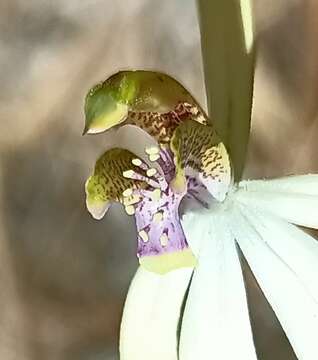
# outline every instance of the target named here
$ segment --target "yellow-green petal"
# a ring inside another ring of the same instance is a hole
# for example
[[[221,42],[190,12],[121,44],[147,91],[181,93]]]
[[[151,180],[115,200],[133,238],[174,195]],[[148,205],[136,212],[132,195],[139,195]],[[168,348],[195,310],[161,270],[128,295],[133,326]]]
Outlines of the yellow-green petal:
[[[123,193],[128,189],[133,189],[145,187],[145,183],[142,181],[132,179],[124,177],[123,173],[129,169],[138,171],[140,173],[141,170],[133,164],[132,160],[136,159],[138,157],[130,151],[118,148],[114,148],[107,151],[100,157],[96,163],[93,175],[89,177],[85,185],[87,208],[94,218],[99,219],[103,217],[107,210],[111,202],[116,201],[124,202],[124,198]],[[125,203],[128,207],[131,204]]]
[[[185,190],[186,184],[186,170],[189,169],[193,170],[212,195],[219,201],[223,201],[231,183],[231,171],[230,160],[226,149],[212,126],[203,125],[193,120],[188,120],[178,126],[171,141],[171,148],[174,154],[174,160],[176,168],[176,174],[174,179],[172,185],[177,192],[181,192]]]

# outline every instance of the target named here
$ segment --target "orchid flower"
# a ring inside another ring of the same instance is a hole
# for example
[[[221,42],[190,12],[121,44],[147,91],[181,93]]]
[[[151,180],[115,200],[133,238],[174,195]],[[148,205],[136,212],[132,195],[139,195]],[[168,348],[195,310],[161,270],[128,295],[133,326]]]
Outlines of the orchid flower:
[[[128,127],[144,135],[148,142],[141,155],[124,146],[109,149],[97,160],[93,173],[85,184],[87,208],[94,218],[102,219],[112,202],[121,202],[129,216],[134,216],[138,233],[137,254],[140,265],[129,289],[122,319],[120,347],[121,360],[148,360],[241,359],[248,360],[257,359],[249,317],[248,307],[238,250],[242,251],[261,288],[276,314],[298,358],[308,360],[318,358],[316,335],[318,331],[318,242],[294,224],[318,229],[318,175],[291,176],[269,180],[240,180],[248,136],[252,96],[251,85],[253,66],[248,54],[251,50],[251,33],[245,29],[251,24],[245,21],[250,9],[245,7],[249,1],[241,1],[246,5],[233,1],[234,13],[239,8],[241,17],[233,17],[243,22],[244,58],[248,64],[245,72],[248,76],[244,87],[244,79],[239,87],[244,105],[228,109],[226,126],[218,116],[216,126],[194,98],[181,84],[166,74],[148,71],[121,71],[93,87],[87,95],[85,105],[86,123],[84,133],[93,134]],[[237,97],[237,91],[223,92],[222,106],[238,105],[229,99]],[[243,130],[231,121],[237,115]],[[202,6],[214,3],[221,8],[223,2],[201,2]],[[243,135],[234,141],[236,130]],[[218,90],[207,82],[207,89]],[[215,47],[226,46],[218,40]],[[233,70],[233,62],[224,61]],[[216,127],[222,135],[222,139],[217,135]],[[231,89],[229,81],[226,86]]]
[[[148,163],[136,154],[126,149],[114,148],[106,151],[96,163],[94,173],[86,182],[87,207],[94,218],[99,219],[103,217],[112,201],[117,201],[123,204],[128,215],[134,215],[138,233],[138,248],[137,253],[140,263],[145,269],[158,273],[164,273],[180,267],[193,267],[196,263],[195,257],[190,249],[182,228],[179,216],[179,206],[185,195],[208,207],[207,198],[209,194],[218,201],[224,201],[231,179],[231,172],[228,154],[213,127],[206,125],[207,117],[197,103],[181,84],[167,75],[160,73],[145,71],[123,71],[112,76],[102,83],[95,86],[89,93],[86,99],[86,129],[89,134],[107,130],[115,126],[131,125],[140,127],[156,141],[153,145],[145,148]]]

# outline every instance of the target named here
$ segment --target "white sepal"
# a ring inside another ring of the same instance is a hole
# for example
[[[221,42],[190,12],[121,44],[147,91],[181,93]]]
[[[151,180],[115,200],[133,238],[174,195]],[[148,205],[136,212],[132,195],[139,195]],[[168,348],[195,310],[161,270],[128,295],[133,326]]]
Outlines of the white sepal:
[[[180,360],[233,359],[256,360],[256,356],[250,324],[244,284],[239,260],[234,239],[222,220],[222,216],[214,217],[209,212],[198,214],[196,220],[193,214],[191,219],[193,224],[197,223],[197,227],[184,226],[186,236],[190,244],[197,242],[197,237],[201,237],[201,245],[199,251],[198,264],[193,276],[182,322],[179,354]]]
[[[301,267],[301,260],[297,262],[287,251],[301,248],[299,243],[296,247],[296,241],[301,241],[309,239],[300,239],[299,235],[295,234],[289,229],[286,234],[287,237],[296,235],[289,250],[287,239],[284,250],[282,244],[274,246],[275,241],[284,241],[275,237],[278,235],[283,237],[286,228],[277,228],[277,222],[272,229],[268,228],[265,233],[263,223],[258,221],[258,217],[255,211],[251,212],[242,207],[233,211],[234,215],[229,220],[229,225],[263,292],[277,316],[299,360],[309,360],[316,359],[318,355],[318,344],[317,340],[318,326],[318,304],[313,291],[315,287],[309,287],[311,282],[308,270]],[[298,256],[303,256],[306,251],[301,251]],[[318,272],[313,270],[313,278]],[[306,259],[303,259],[303,266]]]
[[[132,282],[127,296],[122,319],[120,338],[120,360],[178,360],[177,353],[177,329],[179,325],[180,312],[184,298],[190,279],[192,273],[192,269],[181,269],[169,272],[168,274],[160,275],[149,272],[140,267],[137,272]]]
[[[306,227],[318,228],[318,175],[302,175],[300,176],[292,176],[270,180],[263,180],[243,181],[239,183],[239,188],[235,196],[238,201],[250,207],[254,207],[273,214],[285,219],[289,222]]]
[[[260,214],[254,211],[244,209],[245,213],[247,213],[251,224],[255,227],[265,242],[282,260],[286,265],[290,267],[318,303],[318,283],[317,279],[318,271],[318,241],[294,225],[271,215]]]

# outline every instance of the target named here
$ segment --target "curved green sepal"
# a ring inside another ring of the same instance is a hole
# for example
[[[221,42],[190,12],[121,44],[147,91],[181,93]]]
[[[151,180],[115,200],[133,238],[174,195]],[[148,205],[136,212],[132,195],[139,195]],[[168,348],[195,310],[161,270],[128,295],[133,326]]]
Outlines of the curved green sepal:
[[[162,73],[149,71],[137,70],[135,71],[122,71],[115,74],[92,88],[86,96],[85,105],[85,125],[84,134],[87,133],[91,134],[105,131],[124,122],[130,123],[134,123],[134,116],[141,113],[155,117],[159,114],[164,114],[175,110],[179,104],[183,104],[192,106],[191,111],[201,115],[203,111],[196,101],[180,83],[171,77]],[[161,120],[166,122],[165,126],[169,126],[169,121]],[[145,121],[153,121],[146,116]],[[128,118],[131,112],[131,119]]]
[[[93,87],[86,96],[85,103],[85,126],[83,134],[90,134],[99,133],[111,128],[114,126],[119,124],[127,118],[128,110],[128,105],[124,102],[117,101],[121,92],[113,89],[111,85],[107,85],[104,83],[100,83]],[[126,95],[126,90],[122,92]]]

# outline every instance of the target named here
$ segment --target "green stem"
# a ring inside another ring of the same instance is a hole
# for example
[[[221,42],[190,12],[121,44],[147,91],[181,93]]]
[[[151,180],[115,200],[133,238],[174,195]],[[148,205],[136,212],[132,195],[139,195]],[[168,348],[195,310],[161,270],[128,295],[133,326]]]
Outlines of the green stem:
[[[202,53],[209,114],[216,129],[229,151],[233,164],[236,182],[241,178],[245,161],[250,130],[250,125],[253,91],[254,61],[253,22],[252,9],[252,0],[197,0],[201,38]]]

